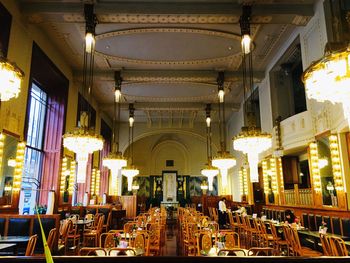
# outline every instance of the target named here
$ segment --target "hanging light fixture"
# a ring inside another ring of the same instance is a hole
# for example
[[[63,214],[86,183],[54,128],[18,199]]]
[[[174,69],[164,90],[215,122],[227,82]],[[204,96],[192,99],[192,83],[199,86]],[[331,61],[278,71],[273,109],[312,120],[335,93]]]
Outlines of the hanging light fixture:
[[[250,34],[250,30],[251,10],[251,6],[249,5],[243,5],[243,13],[239,20],[240,24],[241,32],[241,44],[242,52],[245,54],[249,54],[251,51],[252,44],[252,40]]]
[[[67,132],[63,137],[63,145],[69,150],[75,153],[78,167],[77,174],[77,183],[85,183],[88,158],[89,155],[96,151],[102,150],[104,141],[102,136],[95,133],[94,129],[90,129],[89,125],[90,111],[90,106],[87,110],[82,112],[80,118],[80,127],[76,127],[72,132]],[[91,104],[91,100],[93,81],[94,57],[94,44],[89,53],[85,47],[84,50],[83,79],[82,92],[85,94],[87,90],[90,104]],[[96,24],[96,17],[93,11],[93,4],[85,4],[84,8],[86,23],[86,32],[94,32]]]
[[[221,178],[221,184],[223,189],[226,189],[227,183],[228,169],[236,165],[236,160],[226,149],[226,135],[225,118],[224,95],[224,72],[219,72],[217,80],[219,96],[219,121],[220,143],[221,149],[216,157],[212,159],[212,165],[220,170]],[[220,97],[220,93],[223,94],[222,98]]]
[[[314,99],[320,102],[328,101],[332,103],[341,103],[343,107],[345,117],[346,117],[350,126],[350,49],[350,45],[340,48],[335,46],[327,45],[325,55],[324,57],[310,65],[308,69],[305,70],[302,77],[304,82],[307,95],[309,99]]]
[[[207,156],[208,162],[204,169],[201,170],[201,174],[207,177],[208,181],[208,183],[209,191],[213,191],[213,181],[215,176],[219,173],[218,169],[217,169],[211,165],[212,154],[211,141],[211,125],[210,127],[211,122],[211,118],[210,114],[211,108],[210,104],[207,104],[206,111],[206,121],[207,127],[206,131],[207,143]]]
[[[12,98],[17,98],[19,94],[21,86],[21,83],[24,77],[24,73],[23,72],[15,63],[11,63],[3,54],[1,50],[0,51],[0,84],[1,82],[0,89],[0,101],[7,101],[11,99]]]
[[[121,152],[119,152],[119,142],[120,120],[120,101],[121,89],[122,79],[119,71],[115,71],[115,91],[119,90],[119,96],[118,101],[116,95],[114,102],[113,127],[112,142],[112,149],[110,153],[103,160],[103,166],[106,166],[111,172],[112,184],[111,182],[112,191],[111,191],[114,195],[118,195],[119,193],[118,178],[118,174],[121,169],[127,165],[127,160],[123,156]],[[116,127],[116,123],[119,125]]]
[[[252,57],[251,51],[248,55],[243,49],[242,56],[243,87],[244,91],[244,121],[246,126],[242,127],[242,131],[238,135],[233,138],[233,146],[236,151],[241,151],[247,155],[249,166],[251,182],[258,182],[259,180],[258,168],[259,154],[272,146],[272,137],[270,134],[262,132],[260,127],[256,127],[255,114],[253,107],[253,80]],[[241,29],[242,37],[249,28],[249,20],[247,20],[247,13],[251,13],[251,6],[243,6],[243,14],[241,17],[241,28],[243,24],[245,27]],[[247,100],[248,92],[250,90],[250,101]],[[246,60],[248,56],[248,71]]]
[[[133,178],[139,174],[139,170],[133,165],[133,148],[134,146],[133,141],[134,121],[134,110],[133,104],[129,104],[129,153],[131,153],[129,157],[131,157],[131,164],[127,166],[128,167],[122,169],[122,174],[127,177],[128,185],[128,191],[132,191],[132,188]]]

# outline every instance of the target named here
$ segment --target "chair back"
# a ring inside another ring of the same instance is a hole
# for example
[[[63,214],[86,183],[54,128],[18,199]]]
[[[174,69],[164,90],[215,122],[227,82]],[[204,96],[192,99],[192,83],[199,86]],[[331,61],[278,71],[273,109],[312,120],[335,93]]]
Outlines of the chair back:
[[[55,242],[55,239],[57,234],[57,230],[58,229],[55,228],[51,229],[47,238],[47,244],[51,252],[53,251],[53,247]]]
[[[332,249],[329,238],[328,236],[324,234],[320,234],[320,239],[323,251],[323,254],[326,256],[332,256]]]
[[[239,234],[235,232],[230,232],[232,231],[225,233],[225,248],[229,249],[238,248],[240,247],[240,241]]]
[[[348,251],[345,244],[344,240],[338,237],[336,237],[330,236],[329,238],[331,247],[332,249],[332,255],[335,256],[348,256]]]
[[[105,248],[111,248],[116,246],[114,236],[115,238],[116,233],[112,232],[113,233],[102,233],[100,236],[100,247]]]
[[[149,255],[149,244],[150,240],[149,235],[147,231],[138,231],[136,234],[134,241],[134,245],[132,246],[136,249],[139,249],[143,251],[144,251],[144,255],[147,256]]]
[[[212,247],[212,239],[211,232],[209,231],[199,231],[196,233],[197,237],[197,254],[200,255],[201,255],[201,251],[204,251],[205,253],[209,253],[209,252]]]
[[[33,256],[37,239],[38,236],[36,235],[32,235],[29,240],[26,248],[25,255],[26,256]]]

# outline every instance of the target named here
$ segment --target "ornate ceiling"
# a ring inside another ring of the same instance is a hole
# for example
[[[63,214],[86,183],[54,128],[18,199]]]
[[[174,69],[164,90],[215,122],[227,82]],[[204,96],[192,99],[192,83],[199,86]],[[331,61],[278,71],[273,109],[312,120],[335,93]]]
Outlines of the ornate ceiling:
[[[239,18],[242,12],[242,0],[131,0],[125,1],[95,0],[95,7],[98,23],[96,30],[95,80],[94,95],[102,110],[112,117],[113,112],[114,70],[121,70],[124,82],[122,86],[124,117],[127,117],[127,103],[135,103],[137,121],[142,121],[152,125],[163,122],[172,123],[174,119],[179,123],[187,123],[192,126],[195,121],[204,121],[205,103],[217,103],[217,94],[216,79],[218,71],[225,70],[225,84],[227,108],[232,112],[238,110],[242,95],[240,64],[241,64]],[[253,4],[251,29],[254,42],[253,62],[255,82],[260,81],[268,62],[283,44],[295,27],[304,26],[313,15],[313,0],[261,0],[248,2]],[[59,50],[73,69],[75,80],[80,81],[82,76],[83,46],[85,27],[83,9],[84,0],[19,0],[21,9],[28,22],[35,24],[43,30]]]

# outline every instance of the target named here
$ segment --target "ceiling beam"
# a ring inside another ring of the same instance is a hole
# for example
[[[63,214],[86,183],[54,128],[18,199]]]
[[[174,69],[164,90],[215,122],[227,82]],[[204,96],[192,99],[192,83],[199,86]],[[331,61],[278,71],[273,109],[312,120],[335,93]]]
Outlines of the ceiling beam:
[[[236,19],[230,19],[231,22],[238,23],[238,19],[242,12],[242,7],[240,4],[227,2],[228,3],[202,2],[162,2],[158,1],[148,2],[134,2],[123,1],[123,2],[95,3],[95,12],[99,19],[100,23],[107,22],[108,24],[108,19],[101,17],[108,15],[195,15],[217,15],[232,16]],[[257,2],[253,5],[252,16],[252,23],[293,23],[296,16],[307,17],[312,17],[314,13],[312,4],[300,4],[291,2],[290,4],[265,4]],[[60,14],[81,14],[83,18],[83,3],[76,3],[46,2],[21,2],[21,11],[26,15],[51,14],[55,15]],[[272,17],[268,21],[260,18],[267,16]],[[68,22],[84,22],[79,19],[75,21],[65,21]]]
[[[216,85],[216,80],[218,75],[218,71],[182,70],[177,71],[163,70],[122,70],[121,74],[123,81],[131,83],[134,82],[168,82],[175,83],[184,82],[207,83],[211,83]],[[114,81],[114,71],[94,71],[94,77],[96,80],[109,81]],[[242,77],[242,71],[225,71],[225,81],[230,82],[241,81]],[[259,82],[265,77],[265,73],[262,71],[254,71],[253,74],[255,82]],[[78,79],[82,79],[83,73],[82,71],[74,71],[74,78]]]
[[[207,103],[193,102],[133,102],[135,111],[145,111],[149,113],[151,111],[173,111],[177,110],[181,112],[186,111],[192,111],[196,110],[201,111],[205,111]],[[238,111],[240,107],[240,103],[226,103],[225,106],[226,109],[232,111]],[[105,111],[113,107],[114,103],[102,103],[98,105],[100,110]],[[121,103],[121,110],[128,110],[129,103]],[[218,111],[218,104],[212,104],[211,107],[213,111]]]

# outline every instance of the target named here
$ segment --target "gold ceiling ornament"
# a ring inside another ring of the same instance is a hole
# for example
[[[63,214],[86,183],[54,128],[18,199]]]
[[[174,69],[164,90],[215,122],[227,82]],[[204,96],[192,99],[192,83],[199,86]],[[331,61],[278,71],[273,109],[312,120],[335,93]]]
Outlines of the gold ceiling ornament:
[[[22,81],[24,77],[24,73],[23,72],[16,64],[9,61],[6,57],[2,56],[2,53],[0,49],[0,84],[1,82],[0,89],[0,101],[7,101],[11,99],[12,98],[17,98],[20,92],[21,86]]]
[[[331,47],[331,45],[327,45],[325,56],[319,60],[311,64],[304,72],[302,78],[305,85],[306,92],[308,99],[314,99],[319,102],[328,101],[332,103],[341,103],[343,107],[345,117],[346,117],[350,126],[350,49],[350,45],[340,47]]]
[[[80,121],[80,127],[76,127],[72,132],[67,132],[63,137],[63,145],[69,150],[75,153],[78,167],[76,183],[85,183],[86,177],[88,159],[89,155],[96,151],[102,150],[104,142],[103,136],[95,133],[94,129],[89,127],[89,122],[91,106],[87,110],[81,112]],[[94,55],[95,51],[94,48],[95,46],[90,34],[94,35],[96,23],[97,23],[93,8],[93,4],[85,4],[84,7],[86,34],[84,52],[83,84],[81,92],[85,94],[87,91],[90,106],[92,98],[91,99],[93,84]]]
[[[244,121],[247,125],[242,127],[241,133],[233,137],[233,148],[246,154],[248,159],[250,176],[250,181],[253,183],[259,181],[258,166],[259,158],[259,154],[268,149],[272,146],[272,136],[269,134],[261,131],[261,128],[257,127],[256,126],[255,114],[253,106],[254,104],[253,97],[254,84],[252,62],[252,53],[250,49],[248,53],[242,48],[242,66],[243,78],[244,100],[243,115],[244,113]],[[241,18],[241,31],[242,37],[248,32],[250,32],[250,24],[249,23],[251,10],[251,6],[243,6],[243,14]],[[250,95],[250,100],[248,97],[248,91]]]

